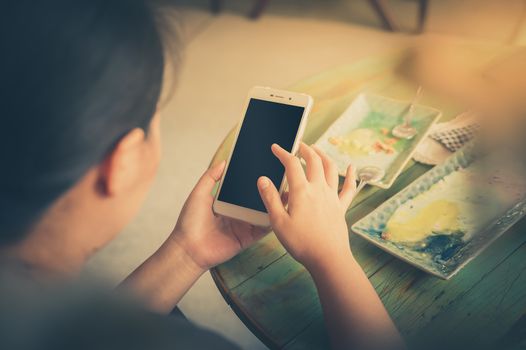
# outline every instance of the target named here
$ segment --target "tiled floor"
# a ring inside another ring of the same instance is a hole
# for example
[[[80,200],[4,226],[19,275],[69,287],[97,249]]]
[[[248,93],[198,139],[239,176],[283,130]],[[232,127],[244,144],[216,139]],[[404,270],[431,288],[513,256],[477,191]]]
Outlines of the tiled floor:
[[[180,23],[182,41],[185,45],[183,66],[177,74],[177,89],[163,104],[163,160],[156,182],[139,216],[112,244],[95,256],[86,272],[106,275],[113,283],[117,283],[157,248],[172,229],[185,198],[200,175],[205,169],[218,145],[240,116],[241,104],[248,89],[255,84],[285,88],[296,81],[321,71],[396,47],[413,39],[410,35],[386,33],[378,29],[378,21],[364,0],[332,1],[297,0],[271,2],[267,12],[260,21],[251,21],[243,17],[248,8],[247,0],[225,1],[225,10],[219,17],[208,14],[208,1],[179,1],[178,14],[172,17]],[[517,24],[526,2],[519,0],[494,1],[484,0],[457,1],[453,0],[433,0],[425,32],[468,37],[500,42],[526,43],[526,24],[519,28]],[[196,284],[179,305],[188,317],[199,324],[216,330],[247,349],[261,349],[265,348],[243,325],[223,300],[207,273]],[[414,24],[416,5],[413,1],[388,1],[403,28],[411,29]]]

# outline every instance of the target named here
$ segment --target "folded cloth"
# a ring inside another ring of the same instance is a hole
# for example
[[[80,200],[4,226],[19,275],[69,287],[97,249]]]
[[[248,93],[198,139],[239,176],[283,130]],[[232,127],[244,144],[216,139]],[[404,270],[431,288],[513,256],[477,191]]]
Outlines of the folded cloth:
[[[443,144],[446,148],[452,152],[454,152],[460,148],[474,137],[480,126],[478,123],[475,123],[470,125],[463,127],[456,128],[444,131],[436,132],[430,134],[429,137]]]
[[[450,121],[436,124],[431,128],[429,136],[420,143],[413,155],[413,159],[424,164],[435,165],[441,163],[454,152],[475,137],[476,133],[479,128],[475,114],[471,112],[464,112],[459,115]]]

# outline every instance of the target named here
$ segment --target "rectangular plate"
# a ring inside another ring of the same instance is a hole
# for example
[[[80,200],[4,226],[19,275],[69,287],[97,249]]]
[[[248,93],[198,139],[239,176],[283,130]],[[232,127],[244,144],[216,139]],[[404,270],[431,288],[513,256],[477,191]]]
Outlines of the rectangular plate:
[[[382,168],[385,172],[383,179],[373,185],[383,188],[389,188],[407,163],[418,145],[427,135],[432,125],[440,118],[441,114],[440,110],[416,104],[411,124],[419,132],[412,140],[398,139],[391,135],[391,129],[404,122],[404,116],[408,110],[409,102],[398,100],[377,95],[361,93],[346,110],[326,131],[315,144],[330,156],[338,166],[340,176],[345,176],[347,168],[351,163],[355,171],[365,166],[373,165]],[[387,149],[378,148],[387,145]]]
[[[526,213],[526,202],[522,188],[519,195],[522,199],[510,207],[503,208],[504,215],[493,218],[487,218],[488,223],[484,228],[473,234],[469,240],[465,241],[461,240],[450,246],[450,244],[439,246],[441,250],[432,250],[423,252],[424,245],[420,246],[389,241],[381,237],[390,218],[400,206],[427,191],[434,185],[441,181],[448,175],[470,166],[476,158],[473,145],[468,145],[454,154],[444,163],[437,166],[416,180],[410,185],[377,208],[372,212],[354,224],[351,228],[355,233],[395,256],[427,272],[444,279],[450,278],[497,238],[519,220]],[[439,240],[438,244],[443,244]]]

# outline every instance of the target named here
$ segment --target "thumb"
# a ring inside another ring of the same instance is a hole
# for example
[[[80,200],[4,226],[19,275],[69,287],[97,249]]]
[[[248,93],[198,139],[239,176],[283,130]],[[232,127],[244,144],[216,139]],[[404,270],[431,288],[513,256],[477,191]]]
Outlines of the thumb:
[[[193,191],[194,194],[210,196],[213,190],[216,183],[220,180],[224,170],[226,162],[222,160],[221,162],[211,167],[203,174],[195,187]]]
[[[281,198],[276,188],[270,179],[263,176],[258,179],[258,188],[260,195],[270,217],[272,223],[276,222],[287,214],[282,202]]]

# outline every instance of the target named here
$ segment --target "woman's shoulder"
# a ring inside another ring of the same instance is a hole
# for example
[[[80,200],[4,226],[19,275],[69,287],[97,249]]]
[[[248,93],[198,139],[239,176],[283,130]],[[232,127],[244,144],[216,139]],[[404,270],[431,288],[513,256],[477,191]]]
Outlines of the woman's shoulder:
[[[100,284],[83,281],[63,281],[59,283],[46,283],[34,278],[27,270],[19,265],[0,265],[0,344],[0,348],[29,350],[38,349],[73,349],[77,348],[94,349],[202,349],[210,348],[219,349],[235,349],[236,347],[218,335],[198,327],[187,321],[184,317],[173,315],[162,315],[147,311],[131,298],[104,288]]]

